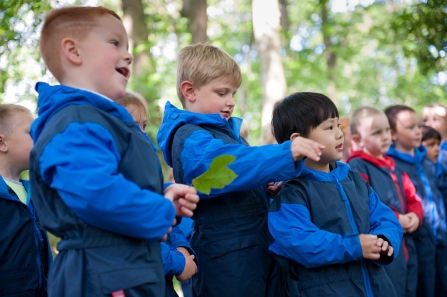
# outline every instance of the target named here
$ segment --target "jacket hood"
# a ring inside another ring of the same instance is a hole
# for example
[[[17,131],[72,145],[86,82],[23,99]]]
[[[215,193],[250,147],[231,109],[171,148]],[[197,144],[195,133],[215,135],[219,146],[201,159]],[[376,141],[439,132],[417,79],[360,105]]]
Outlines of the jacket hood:
[[[379,159],[372,156],[362,151],[356,151],[352,152],[347,161],[348,163],[353,159],[358,158],[366,161],[376,166],[377,167],[385,167],[390,169],[394,169],[395,168],[395,164],[394,160],[390,157],[386,155],[383,156],[383,159]]]
[[[185,110],[181,110],[172,105],[170,102],[166,102],[165,108],[163,122],[157,135],[157,142],[163,152],[167,164],[172,167],[171,152],[171,144],[176,131],[182,126],[186,124],[201,125],[211,125],[215,127],[219,127],[229,129],[238,140],[240,136],[240,128],[242,123],[242,119],[235,117],[231,117],[228,121],[220,116],[218,113],[214,114],[201,114]]]
[[[348,175],[350,168],[348,164],[341,162],[330,163],[330,167],[333,168],[330,172],[323,172],[314,170],[304,166],[302,172],[298,177],[305,178],[310,180],[319,181],[340,181],[346,178]],[[334,169],[334,163],[336,167]]]
[[[43,82],[38,82],[35,88],[38,93],[38,118],[31,124],[31,136],[35,142],[36,142],[46,123],[54,114],[63,108],[71,104],[88,104],[105,111],[116,116],[125,122],[132,122],[133,120],[131,116],[124,107],[101,95],[87,90],[78,89],[63,85],[58,85],[52,86]]]
[[[414,164],[419,167],[420,167],[427,153],[427,152],[426,148],[422,145],[418,148],[414,149],[414,156],[411,155],[403,152],[401,152],[395,149],[395,144],[393,143],[390,148],[388,152],[386,154],[394,158],[402,161],[407,163]]]

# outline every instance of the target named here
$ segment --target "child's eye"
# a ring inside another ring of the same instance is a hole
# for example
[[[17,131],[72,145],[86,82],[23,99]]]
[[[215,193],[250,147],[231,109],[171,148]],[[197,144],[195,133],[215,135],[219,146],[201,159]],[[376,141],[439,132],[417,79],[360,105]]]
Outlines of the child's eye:
[[[333,126],[329,126],[331,127],[328,127],[328,130],[333,130]]]
[[[118,46],[119,44],[119,42],[115,40],[113,40],[109,42],[115,46]]]

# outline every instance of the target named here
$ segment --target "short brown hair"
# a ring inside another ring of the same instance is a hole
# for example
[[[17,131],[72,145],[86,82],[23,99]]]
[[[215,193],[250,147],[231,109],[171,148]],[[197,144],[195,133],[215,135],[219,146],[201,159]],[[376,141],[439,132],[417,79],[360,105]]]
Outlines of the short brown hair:
[[[71,6],[61,8],[52,10],[46,15],[41,32],[40,45],[40,53],[48,69],[59,82],[63,79],[64,73],[60,57],[61,41],[65,38],[70,37],[82,39],[86,37],[91,28],[97,26],[97,17],[107,15],[111,15],[121,21],[119,16],[113,11],[105,7]]]
[[[32,115],[31,111],[28,109],[20,105],[14,104],[0,104],[0,134],[8,135],[12,133],[15,125],[16,125],[16,119],[15,119],[18,115],[27,114]]]
[[[416,113],[415,110],[408,106],[404,105],[393,105],[389,107],[388,106],[385,110],[385,113],[389,121],[390,127],[393,131],[396,131],[397,116],[400,112],[407,111],[414,113]]]
[[[177,72],[177,82],[176,84],[178,97],[184,107],[185,99],[181,90],[181,84],[185,81],[190,81],[198,88],[199,88],[213,80],[222,77],[227,76],[231,77],[233,83],[238,89],[242,81],[242,75],[239,67],[232,57],[223,50],[211,45],[205,44],[197,44],[193,45],[187,46],[180,50],[178,57]]]
[[[361,107],[354,111],[354,112],[351,117],[350,127],[351,135],[358,134],[358,128],[360,125],[362,119],[366,117],[383,114],[384,115],[386,114],[381,110],[377,108],[370,106],[363,106],[365,107]]]

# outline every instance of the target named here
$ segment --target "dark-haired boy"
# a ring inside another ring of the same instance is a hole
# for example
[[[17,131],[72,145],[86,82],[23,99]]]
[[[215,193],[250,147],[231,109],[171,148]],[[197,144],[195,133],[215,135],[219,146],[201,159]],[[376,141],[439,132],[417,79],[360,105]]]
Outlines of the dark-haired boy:
[[[383,267],[391,263],[397,255],[401,243],[403,230],[390,208],[382,203],[375,192],[359,174],[350,170],[349,166],[342,162],[336,162],[343,157],[343,134],[339,126],[339,116],[337,108],[328,97],[317,93],[302,92],[290,95],[276,105],[273,114],[273,130],[278,143],[303,137],[325,144],[320,160],[305,159],[303,170],[298,177],[288,180],[269,208],[269,229],[274,239],[270,249],[290,276],[298,282],[298,288],[301,296],[397,296],[392,283]]]

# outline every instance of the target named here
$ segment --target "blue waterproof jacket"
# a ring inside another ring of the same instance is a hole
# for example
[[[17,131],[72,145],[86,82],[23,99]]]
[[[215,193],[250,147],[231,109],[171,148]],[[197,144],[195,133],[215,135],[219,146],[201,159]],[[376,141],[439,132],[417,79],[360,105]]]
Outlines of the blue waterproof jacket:
[[[437,245],[446,246],[447,239],[446,228],[446,215],[442,195],[437,185],[436,170],[431,164],[432,163],[426,156],[427,152],[425,147],[421,146],[417,149],[415,149],[414,156],[396,150],[394,144],[392,144],[387,154],[395,160],[396,166],[399,170],[406,172],[412,181],[416,189],[418,195],[422,201],[424,212],[424,220],[431,228]]]
[[[291,155],[290,140],[280,145],[269,145],[261,147],[250,147],[239,135],[241,119],[233,117],[228,121],[217,114],[200,114],[178,109],[168,102],[165,108],[164,118],[157,137],[158,143],[163,152],[166,162],[173,167],[174,177],[177,182],[191,184],[192,180],[206,171],[215,157],[222,155],[231,155],[236,157],[235,161],[227,166],[239,176],[230,184],[222,189],[212,189],[210,195],[200,194],[201,199],[194,213],[194,229],[191,240],[191,245],[197,256],[199,272],[193,277],[193,288],[197,296],[232,296],[257,297],[269,294],[268,282],[272,261],[267,250],[272,238],[268,235],[267,216],[267,208],[270,200],[264,194],[264,187],[268,182],[285,180],[298,174],[303,166],[301,162],[295,163]]]
[[[359,174],[350,170],[349,165],[338,161],[328,173],[313,170],[305,167],[299,177],[287,181],[270,206],[268,218],[270,231],[275,241],[270,247],[271,251],[283,259],[282,264],[289,267],[289,273],[297,280],[301,296],[396,296],[393,285],[382,266],[389,264],[399,252],[403,231],[392,210],[382,203],[375,192]],[[383,256],[377,261],[364,259],[358,234],[373,234],[389,242],[395,251],[393,257]]]
[[[446,247],[446,217],[443,199],[442,195],[438,188],[437,181],[436,172],[430,164],[432,162],[426,157],[427,151],[423,145],[414,150],[414,156],[401,152],[395,149],[395,145],[392,144],[387,154],[395,160],[396,168],[406,172],[412,181],[416,189],[418,195],[422,201],[424,212],[424,222],[420,229],[413,235],[418,255],[418,277],[417,296],[444,296],[447,291],[447,265],[446,258],[447,252]]]
[[[0,235],[0,296],[47,296],[47,279],[49,267],[52,261],[52,256],[46,232],[42,229],[36,216],[34,206],[32,200],[29,200],[27,204],[22,203],[16,195],[7,185],[0,175],[0,224],[1,228]],[[21,180],[22,183],[29,194],[29,181]]]
[[[351,154],[348,160],[349,165],[351,169],[359,173],[371,186],[376,192],[382,202],[393,210],[397,218],[401,214],[412,212],[418,216],[420,222],[419,227],[423,224],[423,212],[421,200],[416,194],[416,189],[407,174],[395,168],[395,164],[392,158],[386,155],[381,159],[376,158],[369,155],[362,151],[356,151]],[[385,268],[393,284],[398,296],[416,296],[418,267],[417,254],[416,248],[412,234],[404,234],[404,238],[402,244],[399,254],[393,262]]]
[[[94,93],[61,85],[53,86],[39,82],[36,87],[38,94],[38,116],[31,128],[31,135],[35,143],[30,160],[30,176],[33,199],[43,227],[62,239],[58,246],[59,253],[50,269],[49,280],[49,296],[110,296],[113,292],[124,293],[129,296],[163,296],[165,287],[163,268],[160,250],[160,240],[171,225],[175,216],[175,211],[172,202],[162,196],[164,186],[158,157],[147,135],[139,129],[126,109],[106,98]]]

